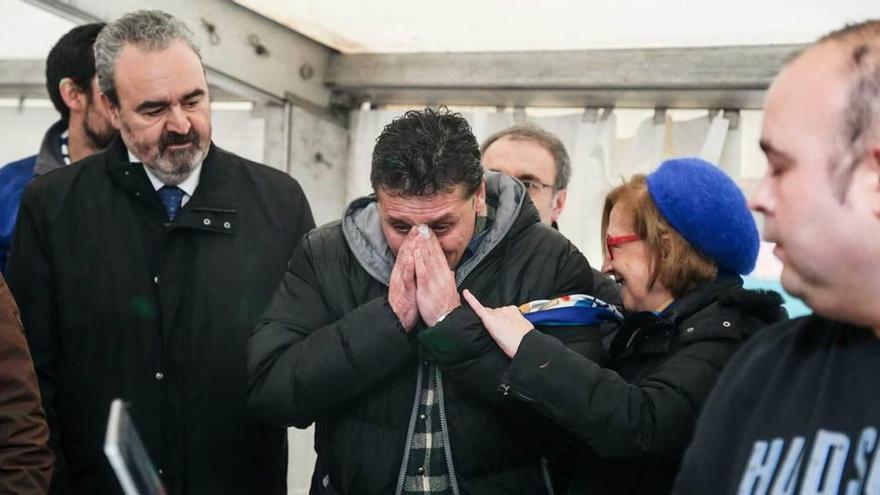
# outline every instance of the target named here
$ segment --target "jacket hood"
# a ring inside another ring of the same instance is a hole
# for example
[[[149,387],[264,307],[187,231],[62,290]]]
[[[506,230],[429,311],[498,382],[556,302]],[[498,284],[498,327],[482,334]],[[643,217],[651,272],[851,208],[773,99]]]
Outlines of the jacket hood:
[[[765,322],[774,322],[780,317],[779,311],[782,306],[783,301],[780,295],[773,291],[753,290],[742,288],[743,282],[741,276],[730,274],[721,274],[714,280],[702,284],[676,301],[669,316],[670,320],[681,322],[711,304],[717,302],[720,307],[737,310]]]
[[[682,344],[711,339],[743,339],[753,334],[764,326],[787,318],[781,297],[776,292],[744,289],[742,279],[737,275],[722,274],[714,280],[703,283],[677,300],[667,313],[660,315],[650,312],[629,313],[621,325],[610,331],[605,339],[611,356],[620,356],[637,347],[640,354],[667,354],[674,344],[673,334],[678,334],[678,341]],[[651,328],[649,332],[636,332],[642,328]],[[660,338],[652,338],[657,335],[666,335]]]
[[[60,144],[60,139],[61,135],[68,127],[65,121],[59,120],[48,129],[43,138],[36,160],[34,170],[34,175],[39,176],[65,166],[65,162],[61,153]]]
[[[364,269],[374,278],[388,286],[395,259],[382,230],[377,198],[375,194],[355,199],[347,208],[342,220],[342,230],[347,243],[353,254]],[[526,199],[526,191],[522,184],[509,176],[495,172],[487,172],[484,179],[486,186],[486,203],[495,209],[495,217],[489,229],[474,255],[456,269],[456,281],[458,285],[508,234],[517,222],[522,213],[531,212],[534,221],[539,221],[536,210]],[[523,211],[524,204],[528,205],[528,210]]]

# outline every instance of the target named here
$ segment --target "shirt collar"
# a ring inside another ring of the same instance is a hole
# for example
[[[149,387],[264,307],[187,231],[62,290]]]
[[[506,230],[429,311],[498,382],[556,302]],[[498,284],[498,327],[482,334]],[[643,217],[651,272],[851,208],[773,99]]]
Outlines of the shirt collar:
[[[184,181],[177,185],[184,192],[186,196],[191,197],[198,185],[200,180],[201,169],[202,163],[199,163]],[[165,185],[150,169],[142,164],[147,175],[155,191],[157,191]],[[129,150],[128,154],[130,163],[141,163]]]

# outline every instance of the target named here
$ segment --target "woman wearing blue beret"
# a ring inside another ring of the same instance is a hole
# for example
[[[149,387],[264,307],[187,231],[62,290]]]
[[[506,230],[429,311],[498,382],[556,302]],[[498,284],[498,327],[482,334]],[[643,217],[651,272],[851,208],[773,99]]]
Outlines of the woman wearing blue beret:
[[[508,396],[525,401],[569,431],[575,437],[570,469],[556,493],[625,494],[668,493],[701,408],[726,362],[747,338],[766,325],[786,317],[779,294],[744,290],[741,275],[748,274],[755,266],[759,245],[759,235],[741,190],[719,168],[703,160],[690,158],[665,161],[651,175],[638,175],[610,192],[604,204],[602,231],[606,248],[603,271],[614,277],[621,290],[627,316],[610,331],[607,339],[610,362],[606,369],[565,348],[562,343],[541,332],[533,332],[534,325],[515,307],[486,309],[467,291],[463,294],[499,347],[512,359],[501,387]],[[563,464],[557,458],[553,465],[556,470]]]

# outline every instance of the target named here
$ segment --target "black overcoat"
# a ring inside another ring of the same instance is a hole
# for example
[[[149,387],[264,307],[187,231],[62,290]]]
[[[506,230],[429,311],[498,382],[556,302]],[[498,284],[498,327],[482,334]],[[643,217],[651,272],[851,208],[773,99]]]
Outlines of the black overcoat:
[[[356,212],[371,210],[374,197],[355,201],[343,221],[316,229],[304,239],[260,325],[249,341],[250,401],[274,424],[304,427],[316,423],[315,447],[319,458],[311,493],[373,495],[400,493],[401,467],[409,449],[422,359],[437,364],[443,380],[437,396],[448,427],[444,434],[456,494],[546,494],[541,457],[549,453],[562,430],[513,398],[504,395],[500,377],[510,362],[491,338],[474,312],[465,303],[433,327],[404,331],[388,302],[388,279],[393,261],[380,256],[387,248],[369,241],[364,231],[381,235],[377,218],[346,231],[344,225],[355,225]],[[572,244],[549,226],[543,225],[521,185],[496,173],[487,175],[487,203],[499,212],[479,251],[456,271],[459,289],[468,289],[487,306],[494,307],[592,291],[592,273],[586,259]],[[601,362],[604,356],[597,327],[573,326],[540,328],[564,348]]]
[[[286,441],[284,429],[263,424],[246,406],[245,346],[250,331],[280,281],[291,253],[305,233],[314,226],[310,208],[298,183],[286,175],[212,146],[203,164],[198,188],[171,223],[141,164],[130,163],[124,145],[119,140],[107,150],[36,179],[25,191],[9,264],[9,283],[20,306],[40,383],[58,461],[53,493],[107,494],[120,492],[102,449],[110,402],[115,396],[127,400],[143,440],[172,494],[204,494],[285,493]]]

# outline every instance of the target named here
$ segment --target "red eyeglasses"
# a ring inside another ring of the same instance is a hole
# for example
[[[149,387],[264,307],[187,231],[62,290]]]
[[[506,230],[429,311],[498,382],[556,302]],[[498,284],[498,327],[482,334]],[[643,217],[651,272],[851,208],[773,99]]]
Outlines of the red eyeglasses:
[[[614,237],[606,235],[605,241],[607,253],[610,260],[614,260],[613,248],[622,244],[638,240],[641,240],[639,236],[635,234],[630,234],[632,235],[614,236]]]

